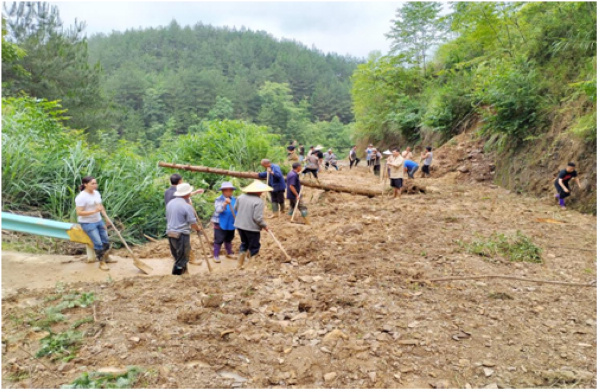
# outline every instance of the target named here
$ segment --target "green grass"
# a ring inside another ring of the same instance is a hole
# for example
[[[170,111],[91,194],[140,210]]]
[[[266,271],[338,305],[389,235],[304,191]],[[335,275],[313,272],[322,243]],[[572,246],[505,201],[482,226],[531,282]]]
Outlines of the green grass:
[[[81,332],[69,330],[68,331],[58,334],[51,332],[47,337],[40,339],[41,346],[36,354],[36,358],[46,357],[50,357],[52,361],[61,360],[68,362],[74,358],[75,358],[81,344],[82,334]]]
[[[94,323],[94,321],[93,317],[89,316],[79,320],[75,321],[71,327],[71,329],[75,330],[76,329],[80,326],[87,323]]]
[[[533,243],[530,238],[519,231],[514,235],[510,236],[500,233],[495,232],[489,237],[478,236],[478,238],[469,243],[458,241],[458,244],[469,253],[489,258],[493,258],[502,257],[506,258],[512,262],[519,262],[542,263],[542,249]]]
[[[96,372],[84,373],[71,383],[62,385],[61,389],[128,389],[133,388],[139,379],[142,370],[135,367],[130,367],[126,372],[118,374],[104,373]]]

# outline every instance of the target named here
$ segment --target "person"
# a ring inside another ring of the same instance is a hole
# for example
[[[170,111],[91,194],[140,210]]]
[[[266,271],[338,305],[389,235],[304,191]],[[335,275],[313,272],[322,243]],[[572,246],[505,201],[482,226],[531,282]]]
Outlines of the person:
[[[404,171],[404,160],[401,155],[398,148],[392,148],[392,158],[388,164],[390,168],[390,177],[391,186],[394,190],[394,194],[393,198],[400,198],[403,185]]]
[[[330,148],[326,154],[324,154],[325,166],[325,168],[328,169],[330,165],[336,169],[337,172],[339,169],[337,165],[337,158],[336,156],[332,151]]]
[[[166,190],[164,194],[165,206],[175,197],[174,194],[176,190],[177,185],[183,183],[183,179],[181,175],[175,173],[170,176],[170,180],[171,186]],[[193,196],[195,195],[204,193],[204,189],[199,189],[195,191],[189,196]]]
[[[384,151],[383,154],[387,156],[385,163],[385,168],[387,176],[388,179],[389,177],[390,172],[389,161],[390,163],[392,159],[393,160],[392,152],[388,150]]]
[[[246,258],[251,259],[255,257],[259,252],[261,246],[260,241],[260,230],[268,231],[268,227],[263,218],[264,203],[260,197],[262,192],[271,191],[274,189],[256,179],[253,183],[246,187],[241,189],[244,194],[240,196],[235,204],[234,209],[236,214],[234,225],[237,229],[241,240],[240,251],[238,259],[238,268],[242,268]]]
[[[298,173],[303,169],[299,163],[294,163],[292,166],[292,171],[289,172],[287,176],[287,193],[286,195],[290,205],[290,210],[288,215],[292,216],[296,203],[298,203],[298,207],[304,220],[305,224],[309,225],[310,223],[307,217],[308,213],[307,207],[303,203],[301,195],[299,195],[301,190],[301,186],[300,179]]]
[[[411,160],[407,159],[405,159],[405,170],[407,173],[409,178],[414,179],[414,175],[417,171],[419,169],[419,165],[415,162]]]
[[[402,152],[402,156],[405,160],[406,159],[412,160],[413,158],[413,153],[411,151],[411,147],[406,147],[406,149]]]
[[[315,147],[313,152],[312,155],[316,155],[318,158],[318,165],[317,172],[319,171],[323,164],[324,155],[321,150],[323,149],[323,146],[319,145]]]
[[[356,153],[357,148],[355,144],[351,149],[348,156],[350,163],[350,170],[354,164],[356,168],[361,160],[357,157],[357,151]]]
[[[372,146],[373,148],[372,144],[369,144],[366,150],[365,149],[366,154],[367,166],[370,167],[371,165],[371,160]]]
[[[432,163],[433,157],[432,151],[432,147],[428,146],[427,148],[426,146],[426,151],[421,155],[421,159],[424,160],[423,165],[421,171],[422,169],[423,176],[429,177],[430,175],[430,167]]]
[[[232,242],[235,236],[233,208],[237,199],[233,195],[233,191],[236,189],[231,182],[223,182],[220,188],[221,194],[215,201],[215,211],[211,219],[214,230],[214,244],[213,246],[214,260],[217,264],[221,262],[219,256],[223,242],[225,244],[226,258],[234,258],[234,253],[232,247]]]
[[[580,190],[582,188],[579,180],[577,171],[575,169],[576,166],[574,162],[569,162],[566,169],[561,170],[558,175],[554,182],[554,185],[558,193],[554,196],[559,200],[559,204],[562,209],[566,209],[565,203],[565,199],[571,195],[571,190],[569,184],[570,179],[574,178],[578,185]]]
[[[110,259],[108,255],[112,247],[108,237],[106,226],[102,218],[101,213],[105,210],[102,204],[102,199],[100,194],[97,190],[98,186],[97,181],[94,177],[90,176],[82,177],[82,182],[79,188],[80,192],[75,199],[77,219],[82,228],[93,242],[94,251],[99,264],[99,268],[104,271],[110,270],[106,264],[116,262]]]
[[[273,214],[270,218],[276,217],[280,217],[280,212],[284,212],[285,208],[285,194],[286,186],[284,177],[280,167],[278,165],[274,164],[268,159],[261,159],[261,166],[265,167],[267,171],[259,173],[258,175],[260,179],[264,179],[268,177],[268,185],[274,189],[271,193],[271,202]]]
[[[371,155],[373,159],[373,163],[374,173],[377,176],[381,175],[380,174],[380,170],[382,154],[375,148],[372,151]]]
[[[171,254],[175,260],[172,271],[172,275],[180,275],[188,273],[188,264],[190,257],[191,247],[190,238],[191,228],[199,232],[201,231],[197,221],[195,212],[189,200],[194,188],[187,183],[183,183],[178,185],[173,199],[167,204],[166,211],[167,228],[166,233],[168,237]]]
[[[299,162],[303,162],[304,158],[305,150],[305,148],[303,144],[300,144],[298,149],[299,157]]]
[[[288,160],[293,161],[297,161],[298,159],[298,157],[295,151],[297,142],[298,141],[294,140],[289,142],[291,143],[287,146]]]
[[[319,160],[318,156],[314,154],[311,154],[307,156],[306,160],[306,164],[304,169],[302,172],[303,175],[307,175],[305,174],[310,173],[317,179],[318,179],[318,174],[317,176],[319,165]]]

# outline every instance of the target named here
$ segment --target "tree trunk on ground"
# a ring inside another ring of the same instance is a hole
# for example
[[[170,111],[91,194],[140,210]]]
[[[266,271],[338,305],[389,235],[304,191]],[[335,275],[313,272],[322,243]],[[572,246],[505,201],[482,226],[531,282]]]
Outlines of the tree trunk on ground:
[[[202,166],[196,166],[163,162],[159,162],[159,166],[161,167],[198,172],[209,173],[226,176],[241,178],[259,179],[258,173],[252,172],[239,172]],[[301,180],[301,185],[314,188],[330,191],[347,193],[371,197],[380,196],[382,192],[374,189],[372,190],[353,188],[340,185],[321,183],[314,181]],[[426,188],[414,185],[409,189],[407,189],[408,193],[426,193]]]

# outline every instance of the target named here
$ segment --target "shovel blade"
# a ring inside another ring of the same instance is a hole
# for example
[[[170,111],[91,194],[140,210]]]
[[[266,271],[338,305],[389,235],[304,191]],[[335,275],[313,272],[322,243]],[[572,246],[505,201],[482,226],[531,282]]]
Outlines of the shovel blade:
[[[153,272],[153,268],[148,265],[140,260],[136,257],[134,257],[133,260],[133,264],[141,271],[145,274],[149,275],[152,270]]]

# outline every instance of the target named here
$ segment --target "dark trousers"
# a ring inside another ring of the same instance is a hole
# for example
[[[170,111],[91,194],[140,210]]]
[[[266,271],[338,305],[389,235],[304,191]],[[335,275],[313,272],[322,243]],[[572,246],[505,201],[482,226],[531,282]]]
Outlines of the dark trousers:
[[[408,173],[409,178],[413,179],[414,178],[414,174],[416,173],[419,168],[420,167],[416,166],[414,168],[409,170]]]
[[[380,165],[374,165],[374,174],[377,176],[381,175],[380,174]]]
[[[238,232],[240,236],[241,243],[240,248],[240,253],[247,251],[249,251],[251,257],[258,254],[261,246],[260,241],[260,232],[251,231],[240,229],[238,227]]]
[[[350,168],[352,168],[353,164],[356,168],[357,167],[360,161],[361,160],[357,158],[353,160],[351,158],[350,160]]]
[[[556,180],[554,184],[559,196],[560,199],[564,199],[570,196],[570,191],[569,193],[565,192],[564,191],[557,181]],[[564,185],[568,188],[567,189],[571,190],[570,189],[568,186],[569,185]]]
[[[305,168],[302,173],[303,174],[310,173],[316,178],[318,178],[317,174],[318,170],[316,169],[311,169]]]
[[[187,269],[187,265],[189,260],[191,250],[190,235],[185,234],[181,234],[179,238],[168,237],[171,253],[175,260],[172,272],[173,275],[181,275]]]
[[[421,169],[424,174],[428,176],[430,175],[430,166],[428,165],[423,165]]]

